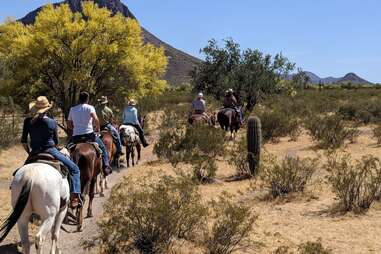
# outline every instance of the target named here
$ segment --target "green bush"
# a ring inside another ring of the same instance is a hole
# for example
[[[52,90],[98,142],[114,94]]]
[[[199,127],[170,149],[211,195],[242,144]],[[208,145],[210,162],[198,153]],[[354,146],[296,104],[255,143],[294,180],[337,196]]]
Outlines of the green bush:
[[[176,128],[161,132],[159,139],[154,148],[154,152],[159,158],[169,160],[175,167],[180,163],[192,164],[193,168],[194,177],[202,183],[210,182],[214,179],[217,168],[215,160],[217,156],[220,156],[224,154],[224,146],[225,134],[222,130],[213,128],[208,126],[198,126],[185,128],[180,126]]]
[[[135,249],[142,253],[166,253],[173,243],[174,239],[181,239],[192,240],[196,232],[202,230],[208,213],[207,209],[201,202],[201,197],[198,191],[198,187],[189,177],[183,176],[177,177],[165,176],[161,176],[160,180],[155,183],[149,178],[144,178],[134,182],[130,179],[125,179],[113,188],[111,195],[104,208],[104,219],[99,223],[100,233],[99,239],[100,243],[100,253],[108,254],[115,253],[134,253]]]
[[[346,211],[362,212],[367,210],[376,199],[380,197],[381,183],[381,164],[379,159],[372,156],[371,155],[365,156],[360,160],[354,162],[351,158],[349,154],[341,155],[333,154],[328,157],[328,161],[325,167],[330,174],[329,181],[332,186],[333,191],[339,199],[343,210]]]
[[[285,111],[280,109],[271,109],[273,110],[264,109],[256,115],[261,119],[262,132],[262,136],[265,142],[278,142],[280,137],[290,136],[292,140],[296,140],[298,136],[299,136],[301,132],[300,125],[298,118],[294,117],[295,116],[289,114]]]
[[[312,116],[305,121],[305,127],[309,132],[313,140],[317,141],[320,148],[327,149],[336,149],[342,146],[346,140],[354,142],[359,133],[358,129],[352,124],[347,123],[339,116],[335,114],[320,116]]]
[[[317,159],[301,159],[298,157],[295,158],[291,157],[286,157],[279,163],[274,156],[268,156],[262,164],[261,173],[261,178],[270,189],[270,192],[273,198],[286,195],[290,193],[297,192],[303,192],[307,183],[311,178],[316,169],[317,165]]]
[[[248,206],[236,204],[231,201],[231,197],[225,193],[218,200],[211,202],[213,218],[213,226],[205,232],[203,242],[208,254],[227,254],[231,253],[237,249],[237,247],[248,244],[248,238],[253,228],[254,223],[256,219],[256,216],[252,214]]]
[[[235,177],[239,179],[244,179],[253,177],[253,176],[249,167],[248,159],[248,155],[247,140],[246,135],[243,135],[241,139],[238,142],[234,143],[231,151],[229,151],[229,164],[235,168],[236,169],[236,173]]]
[[[298,248],[298,253],[303,254],[328,254],[332,253],[331,250],[327,249],[322,245],[321,240],[320,238],[317,242],[310,242],[310,241],[299,245]]]

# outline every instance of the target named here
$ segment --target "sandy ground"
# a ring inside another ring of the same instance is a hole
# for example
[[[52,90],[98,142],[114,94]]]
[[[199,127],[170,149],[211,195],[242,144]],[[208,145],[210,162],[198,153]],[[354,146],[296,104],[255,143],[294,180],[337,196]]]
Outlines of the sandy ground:
[[[258,216],[254,232],[251,236],[251,240],[255,243],[252,247],[240,250],[235,253],[272,253],[278,246],[288,246],[294,250],[300,243],[308,241],[315,241],[320,238],[324,246],[330,248],[333,253],[381,253],[381,243],[379,239],[381,232],[381,204],[377,203],[364,215],[355,215],[350,213],[345,215],[332,215],[330,211],[337,201],[326,183],[326,172],[322,169],[318,169],[307,189],[305,194],[284,200],[264,201],[258,198],[258,194],[264,191],[256,182],[248,180],[237,182],[227,182],[223,180],[234,173],[234,168],[221,161],[217,175],[217,181],[213,184],[201,186],[201,192],[204,200],[209,200],[218,196],[220,192],[227,191],[236,195],[237,201],[248,203]],[[9,192],[8,187],[11,173],[17,166],[21,165],[25,157],[21,147],[17,146],[0,153],[0,194],[1,202],[0,217],[4,218],[9,209]],[[84,231],[80,233],[61,233],[61,244],[63,253],[95,253],[95,251],[87,252],[81,249],[80,242],[84,240],[88,240],[97,233],[96,221],[102,216],[102,205],[110,192],[106,192],[106,198],[97,197],[94,204],[94,218],[85,220]],[[278,144],[267,144],[264,150],[281,158],[286,155],[306,157],[318,157],[324,160],[324,152],[315,149],[314,144],[307,135],[302,135],[297,142],[290,142],[288,138],[283,138]],[[111,185],[119,182],[122,177],[138,177],[152,171],[160,170],[169,174],[173,174],[173,169],[169,164],[160,162],[148,163],[157,160],[152,154],[152,147],[143,151],[144,164],[136,167],[115,172],[109,179]],[[355,144],[348,144],[345,150],[355,158],[370,154],[380,157],[380,149],[372,138],[371,127],[362,127],[360,136]],[[18,236],[15,229],[0,248],[0,253],[16,253],[14,243],[18,243]],[[200,253],[189,247],[184,246],[180,253]],[[70,226],[63,226],[70,231],[76,230]],[[46,248],[51,244],[48,240]],[[256,187],[255,192],[252,186]]]

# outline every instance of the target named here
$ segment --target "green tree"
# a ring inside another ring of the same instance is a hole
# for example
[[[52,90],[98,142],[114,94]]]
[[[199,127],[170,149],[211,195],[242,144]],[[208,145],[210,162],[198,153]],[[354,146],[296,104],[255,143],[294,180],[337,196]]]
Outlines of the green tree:
[[[66,3],[57,7],[49,5],[42,10],[33,25],[26,26],[18,22],[7,22],[0,26],[0,59],[2,59],[4,85],[3,92],[27,99],[38,94],[45,94],[54,100],[67,116],[70,108],[76,101],[81,90],[88,90],[94,98],[104,94],[119,100],[129,96],[138,98],[150,94],[159,94],[166,88],[166,82],[161,79],[166,69],[167,61],[162,48],[157,48],[150,44],[145,44],[141,35],[141,28],[135,20],[127,19],[120,14],[113,16],[107,9],[101,8],[89,1],[82,3],[82,13],[73,13]]]
[[[274,56],[268,54],[264,54],[258,50],[247,49],[241,50],[239,44],[235,43],[232,39],[224,40],[226,47],[220,48],[215,40],[211,40],[206,47],[201,50],[205,57],[205,61],[199,66],[192,71],[192,80],[195,90],[201,90],[213,95],[218,99],[222,97],[226,88],[233,88],[238,96],[247,103],[247,108],[251,111],[259,100],[263,99],[267,95],[276,93],[282,90],[281,82],[295,66],[286,58],[281,53]]]

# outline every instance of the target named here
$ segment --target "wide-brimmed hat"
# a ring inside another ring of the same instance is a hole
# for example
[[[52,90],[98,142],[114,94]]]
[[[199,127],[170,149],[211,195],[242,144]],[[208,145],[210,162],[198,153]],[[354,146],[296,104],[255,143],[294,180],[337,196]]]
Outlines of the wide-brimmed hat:
[[[201,98],[204,96],[202,92],[200,92],[199,94],[198,92],[198,97]]]
[[[224,92],[228,94],[230,93],[233,93],[234,92],[233,89],[230,88]]]
[[[98,102],[103,105],[104,104],[108,104],[108,100],[107,96],[102,96],[99,100],[98,98]]]
[[[52,108],[52,106],[53,106],[45,96],[39,96],[36,101],[29,103],[29,108],[30,114],[34,115],[46,113],[45,112]]]
[[[132,99],[130,99],[128,103],[128,105],[132,106],[136,106],[137,103],[136,100]]]

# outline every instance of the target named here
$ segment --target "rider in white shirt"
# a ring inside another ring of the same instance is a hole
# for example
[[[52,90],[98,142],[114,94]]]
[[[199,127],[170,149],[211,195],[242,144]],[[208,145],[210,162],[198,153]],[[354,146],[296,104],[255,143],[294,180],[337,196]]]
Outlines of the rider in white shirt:
[[[110,167],[108,154],[105,146],[101,139],[94,132],[93,126],[95,126],[95,132],[99,134],[100,130],[99,121],[94,107],[88,104],[89,100],[89,94],[86,92],[81,92],[79,99],[79,104],[71,108],[70,111],[68,121],[69,128],[73,130],[73,135],[71,139],[71,143],[78,143],[84,140],[98,143],[99,146],[102,151],[103,168],[105,175],[109,175],[111,172],[111,167]]]

